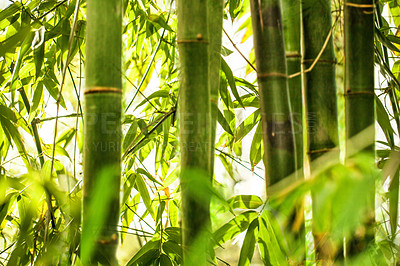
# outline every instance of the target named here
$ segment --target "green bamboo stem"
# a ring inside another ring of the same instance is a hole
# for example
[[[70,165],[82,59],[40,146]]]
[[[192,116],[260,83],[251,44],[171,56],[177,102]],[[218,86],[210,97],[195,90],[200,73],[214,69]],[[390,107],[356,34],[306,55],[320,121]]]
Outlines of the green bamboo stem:
[[[306,111],[307,133],[308,144],[307,147],[307,153],[311,162],[327,152],[331,152],[337,149],[337,155],[339,158],[338,143],[337,100],[336,92],[335,69],[336,64],[332,37],[329,33],[332,27],[331,10],[331,0],[306,0],[302,3],[303,41],[304,45],[303,56],[304,68],[307,69],[311,66],[326,43],[325,48],[318,61],[312,70],[304,75]],[[318,221],[319,216],[314,207],[318,205],[316,196],[312,191],[313,203],[313,227],[314,243],[316,254],[318,260],[328,261],[334,258],[337,252],[337,247],[332,241],[328,233],[330,230],[328,223]],[[313,170],[311,167],[311,175],[313,175]]]
[[[209,174],[212,178],[214,171],[214,166],[215,144],[217,120],[216,120],[218,112],[218,95],[220,82],[219,73],[221,65],[221,54],[222,40],[223,18],[223,12],[224,0],[208,0],[208,23],[209,39],[210,43],[209,48],[209,80],[211,112],[210,141],[210,150],[211,154],[210,159]]]
[[[207,0],[178,0],[177,4],[178,24],[178,43],[180,66],[180,95],[178,108],[179,112],[180,138],[181,164],[181,172],[180,176],[182,205],[182,219],[184,258],[184,265],[206,265],[207,259],[210,224],[210,217],[209,204],[210,196],[206,188],[211,185],[211,178],[209,174],[210,157],[211,151],[210,138],[211,116],[209,81],[209,47],[207,5]]]
[[[286,15],[283,18],[283,28],[285,43],[287,70],[287,74],[290,75],[301,72],[301,44],[300,40],[301,24],[301,13],[300,0],[282,0],[282,13]],[[294,131],[296,151],[296,169],[301,169],[303,166],[303,138],[302,115],[302,85],[301,74],[288,80],[290,103],[293,116],[292,115],[292,120]]]
[[[282,5],[283,23],[283,28],[285,44],[287,70],[287,74],[290,75],[301,72],[301,40],[300,36],[301,30],[301,7],[300,0],[283,0]],[[297,178],[302,178],[303,158],[304,154],[303,149],[303,113],[302,80],[301,75],[288,79],[289,95],[292,114],[292,121],[294,132],[296,156],[296,166],[297,174]],[[301,199],[297,207],[297,212],[293,215],[291,223],[292,231],[297,241],[287,241],[291,246],[289,249],[294,253],[292,256],[292,260],[296,260],[299,264],[305,258],[305,236],[304,213],[304,201]],[[296,219],[300,219],[302,222],[301,224],[295,223]]]
[[[86,88],[84,92],[84,162],[83,206],[82,223],[81,259],[86,264],[103,264],[116,265],[116,249],[119,237],[117,228],[119,217],[119,205],[121,162],[121,112],[122,84],[121,75],[122,21],[122,0],[87,0],[86,78]],[[103,206],[96,206],[95,200],[102,200]],[[86,241],[89,237],[94,241]],[[90,216],[96,215],[96,219]]]
[[[293,132],[289,102],[287,77],[286,72],[285,51],[283,38],[280,0],[251,0],[251,11],[254,39],[255,56],[256,60],[258,81],[262,119],[264,151],[265,176],[267,191],[269,186],[281,180],[295,171],[295,152]]]
[[[345,25],[344,29],[345,39],[345,102],[346,124],[346,153],[352,153],[352,147],[349,139],[374,124],[375,120],[374,95],[374,0],[346,0],[344,4],[344,13]],[[368,204],[364,219],[366,224],[361,225],[365,232],[363,235],[358,235],[349,241],[348,249],[346,253],[350,257],[360,253],[366,249],[368,244],[374,240],[374,233],[371,226],[374,222],[374,201],[375,189],[372,185],[371,190],[364,192],[369,194],[370,200]],[[371,144],[361,152],[369,155],[368,156],[372,166],[375,160],[374,147],[375,135],[372,131],[368,140]],[[346,162],[351,162],[351,157],[346,155]]]

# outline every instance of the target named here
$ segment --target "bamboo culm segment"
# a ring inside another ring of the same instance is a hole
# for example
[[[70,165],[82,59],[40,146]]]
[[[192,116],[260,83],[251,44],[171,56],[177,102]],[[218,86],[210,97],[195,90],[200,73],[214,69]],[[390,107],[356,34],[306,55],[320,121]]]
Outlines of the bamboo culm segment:
[[[285,52],[283,38],[280,0],[251,0],[251,12],[254,37],[254,43],[258,80],[262,118],[264,151],[265,176],[267,187],[271,184],[275,183],[294,172],[295,166],[295,157],[293,131],[290,108],[289,104],[286,71]]]
[[[301,72],[301,11],[301,0],[282,0],[283,27],[287,68],[287,74],[290,75]],[[289,95],[292,114],[292,121],[295,141],[296,161],[296,178],[302,178],[303,159],[304,155],[303,147],[303,102],[302,83],[301,74],[288,80]],[[306,255],[305,238],[304,207],[304,199],[299,199],[295,210],[290,217],[288,229],[290,232],[286,234],[290,252],[290,256],[293,258],[293,262],[300,264],[304,259]]]
[[[84,96],[84,169],[81,260],[87,265],[100,263],[110,265],[117,265],[116,254],[116,249],[118,245],[118,226],[120,201],[121,153],[121,101],[122,95],[121,90],[122,84],[121,77],[122,21],[122,0],[87,0],[86,57],[86,88]],[[96,200],[102,202],[101,208],[95,207]],[[87,241],[88,237],[92,241]]]
[[[285,48],[287,68],[287,74],[290,75],[301,72],[301,41],[300,37],[301,27],[301,11],[300,0],[282,0],[282,14],[286,14],[283,17],[283,28],[285,44]],[[303,166],[303,139],[302,112],[303,105],[302,98],[302,84],[301,75],[288,79],[288,82],[290,103],[292,114],[292,122],[294,131],[296,152],[296,169],[301,169]]]
[[[210,159],[209,174],[212,178],[214,171],[214,162],[216,130],[217,123],[216,119],[218,115],[218,96],[220,81],[219,73],[221,66],[221,58],[222,36],[223,18],[223,14],[224,0],[208,0],[208,26],[210,43],[209,48],[209,81],[211,112],[210,142],[210,153],[211,151]]]
[[[346,0],[344,4],[345,32],[345,106],[346,128],[346,154],[353,152],[350,139],[354,136],[373,125],[375,121],[374,70],[374,1],[370,0],[356,0],[348,1]],[[364,220],[365,224],[360,226],[365,233],[349,240],[347,244],[347,253],[349,257],[355,256],[367,248],[368,244],[374,242],[374,232],[372,224],[374,223],[374,211],[375,187],[372,179],[370,188],[370,191],[364,192],[369,194]],[[375,159],[374,149],[375,133],[371,132],[369,140],[370,144],[362,153],[367,154],[370,165],[374,165]],[[351,158],[346,155],[346,161],[351,164]],[[398,179],[396,182],[398,187]],[[395,205],[397,209],[397,201]]]
[[[307,114],[307,123],[308,145],[307,150],[312,160],[320,156],[325,152],[338,146],[337,113],[337,96],[335,76],[335,61],[333,42],[331,37],[315,68],[304,75],[306,87],[305,90]],[[304,40],[304,49],[303,58],[305,70],[311,65],[321,50],[332,26],[330,1],[326,0],[316,1],[308,0],[303,2],[302,10],[303,14]]]
[[[184,265],[206,265],[210,235],[210,213],[209,206],[210,196],[207,189],[211,184],[211,178],[209,174],[211,147],[210,142],[211,114],[209,83],[209,44],[207,18],[207,0],[179,0],[177,4],[178,22],[178,44],[180,67],[180,89],[178,109],[179,113],[181,164],[181,172],[180,177],[182,201],[182,219],[184,258]]]
[[[304,75],[306,111],[307,131],[308,146],[307,151],[309,158],[311,162],[327,152],[336,152],[339,158],[338,145],[337,99],[335,75],[335,61],[333,42],[331,35],[319,60],[313,69]],[[304,0],[302,4],[303,30],[303,40],[304,44],[303,59],[305,69],[309,68],[323,48],[332,26],[331,9],[331,0]],[[319,195],[316,191],[312,191],[313,205],[313,232],[315,245],[316,257],[319,260],[323,260],[328,262],[336,256],[338,248],[329,235],[330,228],[328,223],[320,221],[316,210],[319,202]],[[311,167],[311,175],[314,171]]]

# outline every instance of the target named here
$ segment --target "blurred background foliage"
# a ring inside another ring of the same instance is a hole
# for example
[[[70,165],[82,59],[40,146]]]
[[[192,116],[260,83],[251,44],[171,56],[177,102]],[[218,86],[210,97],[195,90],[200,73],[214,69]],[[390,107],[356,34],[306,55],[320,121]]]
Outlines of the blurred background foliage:
[[[254,53],[251,46],[252,36],[249,1],[227,0],[225,6],[224,37],[220,78],[218,129],[216,149],[216,170],[213,188],[199,188],[198,194],[212,192],[213,200],[211,205],[214,249],[210,263],[222,265],[278,265],[293,264],[306,252],[306,264],[315,264],[311,231],[310,189],[315,191],[321,205],[316,207],[319,214],[314,224],[330,232],[336,242],[342,243],[344,238],[358,234],[361,214],[370,200],[376,202],[376,224],[370,226],[376,231],[376,239],[365,252],[348,263],[369,265],[396,264],[400,260],[397,219],[400,120],[399,116],[400,30],[400,4],[395,0],[380,0],[376,12],[375,42],[377,139],[376,164],[372,164],[360,154],[348,167],[327,155],[315,162],[318,174],[309,176],[305,167],[306,179],[300,181],[291,175],[270,189],[275,193],[266,199],[262,177],[263,167],[261,162],[263,151],[258,92],[254,67]],[[74,0],[4,0],[0,17],[0,263],[6,265],[80,265],[80,218],[82,179],[81,167],[83,137],[80,94],[84,85],[86,1]],[[122,70],[124,89],[122,200],[121,204],[119,261],[123,265],[177,265],[183,263],[180,228],[179,153],[176,110],[178,98],[176,28],[176,7],[173,0],[124,0],[123,46],[124,56]],[[343,63],[343,3],[339,0],[332,0],[333,16],[339,18],[334,30],[337,71],[340,147],[344,142]],[[306,223],[307,250],[289,249],[287,244],[297,240],[288,232],[283,233],[279,224],[289,222],[296,207],[305,196],[306,200],[304,215],[293,226]],[[101,218],[101,193],[93,203],[94,219]],[[369,199],[366,192],[374,181],[377,185],[376,199]],[[100,191],[107,191],[107,182],[100,182]]]

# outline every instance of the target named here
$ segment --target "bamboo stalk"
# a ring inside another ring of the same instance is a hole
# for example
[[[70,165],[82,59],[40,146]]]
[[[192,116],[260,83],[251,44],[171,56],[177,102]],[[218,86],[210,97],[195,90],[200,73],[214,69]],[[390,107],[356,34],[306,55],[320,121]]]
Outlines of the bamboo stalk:
[[[285,50],[288,76],[301,72],[301,7],[300,0],[282,0],[282,14],[286,14],[283,17],[283,28],[285,44]],[[302,77],[300,75],[288,79],[289,94],[291,111],[292,111],[292,121],[294,133],[296,156],[296,170],[299,170],[303,168],[303,159],[304,155],[303,146],[303,108]],[[300,198],[296,211],[291,218],[290,224],[291,230],[296,241],[288,240],[289,248],[292,254],[292,259],[299,263],[302,262],[305,256],[305,235],[304,212],[304,200]],[[297,171],[297,178],[303,178],[302,171]]]
[[[251,11],[254,39],[255,56],[256,60],[259,91],[262,116],[263,137],[265,156],[264,154],[265,176],[267,192],[269,185],[274,184],[294,172],[295,166],[295,152],[293,132],[289,102],[284,43],[283,38],[280,0],[251,0]]]
[[[344,13],[345,25],[344,29],[345,43],[345,101],[346,123],[346,140],[348,140],[360,132],[374,124],[375,120],[374,95],[374,0],[346,0],[344,3]],[[374,215],[375,188],[372,184],[371,190],[364,192],[369,194],[369,201],[363,219],[365,223],[361,225],[363,234],[358,234],[352,238],[346,246],[349,249],[345,252],[349,257],[357,255],[366,249],[368,244],[374,240],[374,232],[372,226],[375,220]],[[375,158],[374,149],[375,134],[372,131],[369,137],[370,145],[361,152],[368,155],[368,159],[371,165],[374,165]],[[352,148],[347,141],[346,150],[346,154],[352,152]],[[351,156],[346,155],[346,162],[351,163]]]
[[[218,97],[220,81],[219,73],[221,66],[221,52],[222,42],[223,20],[223,12],[224,0],[208,0],[208,21],[209,41],[210,39],[209,52],[209,80],[211,112],[210,143],[210,151],[211,151],[209,171],[211,177],[213,176],[214,170],[214,160],[215,150],[214,152],[215,144],[216,132],[218,108]]]
[[[206,265],[207,260],[210,225],[210,213],[209,206],[210,196],[207,189],[211,184],[211,179],[209,175],[210,158],[211,150],[210,139],[211,116],[209,81],[209,44],[207,6],[207,0],[178,0],[177,4],[178,22],[178,44],[180,67],[180,95],[178,108],[179,113],[181,164],[181,172],[180,176],[182,207],[182,218],[184,261],[184,265]]]
[[[84,96],[84,168],[81,256],[84,264],[116,264],[116,248],[118,244],[118,232],[117,228],[119,217],[119,205],[121,162],[121,109],[122,83],[121,79],[122,17],[122,2],[118,0],[87,0],[86,80],[86,87]],[[96,200],[102,200],[102,206],[96,206]]]
[[[321,0],[319,1],[307,0],[302,2],[303,40],[304,45],[303,56],[303,63],[305,69],[309,68],[315,61],[319,54],[319,59],[312,70],[304,75],[306,111],[307,133],[307,153],[311,162],[328,152],[336,151],[339,158],[338,145],[337,99],[336,92],[335,67],[336,62],[334,54],[333,40],[331,33],[332,22],[331,15],[331,0]],[[318,205],[316,194],[312,190],[313,204],[313,227],[314,243],[317,259],[323,261],[330,261],[335,257],[338,249],[336,245],[332,240],[328,232],[330,231],[329,223],[317,220],[319,217],[314,208]],[[315,170],[311,168],[311,176]],[[324,46],[322,54],[320,52]]]

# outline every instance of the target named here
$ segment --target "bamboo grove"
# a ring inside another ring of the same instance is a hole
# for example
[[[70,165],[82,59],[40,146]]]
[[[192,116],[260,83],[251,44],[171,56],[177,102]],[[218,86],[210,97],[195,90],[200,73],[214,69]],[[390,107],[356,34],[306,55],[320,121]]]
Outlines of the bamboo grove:
[[[298,265],[306,264],[395,265],[400,261],[398,235],[400,98],[400,5],[394,0],[60,0],[25,0],[0,3],[0,264],[5,265]]]

